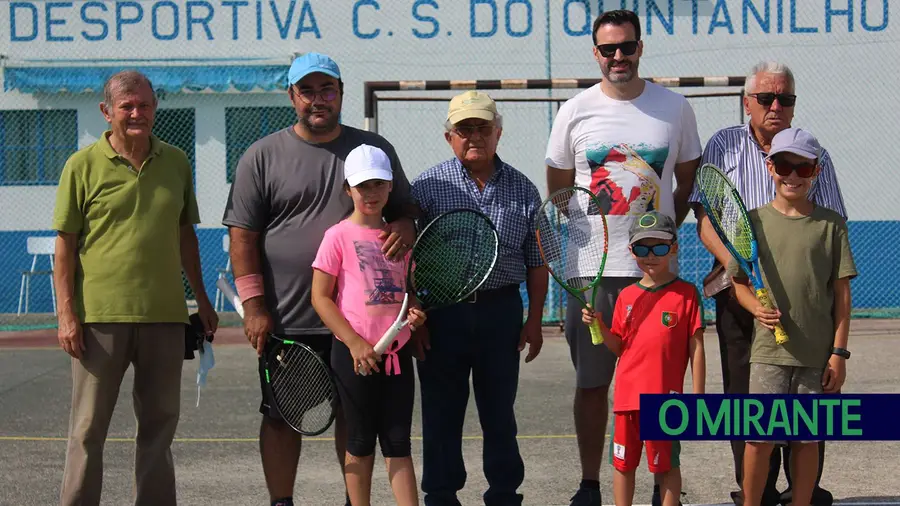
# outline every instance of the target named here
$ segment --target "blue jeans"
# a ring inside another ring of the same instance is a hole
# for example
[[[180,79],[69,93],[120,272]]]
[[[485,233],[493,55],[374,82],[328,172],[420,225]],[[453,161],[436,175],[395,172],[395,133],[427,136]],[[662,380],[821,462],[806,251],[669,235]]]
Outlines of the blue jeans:
[[[461,506],[455,494],[464,487],[467,475],[462,453],[462,434],[469,393],[469,378],[471,373],[474,394],[484,438],[483,465],[489,488],[484,494],[485,505],[522,505],[522,495],[516,492],[524,478],[524,464],[519,452],[514,407],[517,392],[520,356],[518,345],[523,324],[523,304],[517,285],[479,293],[475,302],[465,302],[430,312],[427,322],[431,346],[424,361],[417,362],[421,387],[424,453],[422,485],[425,506]]]

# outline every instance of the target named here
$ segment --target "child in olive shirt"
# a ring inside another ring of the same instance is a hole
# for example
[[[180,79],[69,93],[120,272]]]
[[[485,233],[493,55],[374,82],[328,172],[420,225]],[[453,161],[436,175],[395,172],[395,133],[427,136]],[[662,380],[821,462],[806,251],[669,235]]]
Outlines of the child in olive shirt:
[[[821,148],[816,138],[804,130],[789,128],[774,136],[767,160],[767,167],[775,182],[776,194],[772,202],[748,213],[757,236],[761,274],[775,304],[788,309],[784,312],[764,308],[757,299],[748,279],[733,259],[728,268],[734,279],[735,296],[742,306],[756,317],[750,360],[751,364],[749,394],[814,394],[839,392],[845,378],[851,304],[850,281],[857,273],[850,248],[846,223],[839,214],[811,202],[807,197],[812,183],[820,169],[818,164]],[[792,506],[809,506],[818,468],[818,448],[815,442],[795,441],[791,443]],[[744,505],[759,506],[767,478],[770,455],[776,442],[757,442],[747,441],[744,457]],[[773,331],[777,322],[781,322],[790,340],[782,345],[776,344]]]

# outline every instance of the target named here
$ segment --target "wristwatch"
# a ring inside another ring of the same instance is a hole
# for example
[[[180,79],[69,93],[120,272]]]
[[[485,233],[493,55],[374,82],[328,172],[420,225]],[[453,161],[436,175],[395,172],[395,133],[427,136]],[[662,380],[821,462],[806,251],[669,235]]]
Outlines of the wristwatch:
[[[833,347],[831,353],[835,355],[837,355],[845,359],[849,359],[851,355],[851,352],[847,350],[846,349]]]

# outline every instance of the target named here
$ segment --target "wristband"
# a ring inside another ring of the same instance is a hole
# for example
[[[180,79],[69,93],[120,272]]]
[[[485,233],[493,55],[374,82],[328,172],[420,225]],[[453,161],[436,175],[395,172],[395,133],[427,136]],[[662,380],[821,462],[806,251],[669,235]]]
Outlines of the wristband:
[[[263,278],[262,274],[249,274],[235,279],[235,284],[241,303],[243,303],[252,298],[264,295],[264,291]]]

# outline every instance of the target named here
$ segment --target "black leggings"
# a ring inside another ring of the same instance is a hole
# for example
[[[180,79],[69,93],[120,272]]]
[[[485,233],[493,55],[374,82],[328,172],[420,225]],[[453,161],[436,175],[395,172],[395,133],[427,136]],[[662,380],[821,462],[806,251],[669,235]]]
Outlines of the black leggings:
[[[379,365],[380,372],[362,376],[354,373],[352,356],[347,346],[335,337],[331,351],[331,362],[346,422],[347,432],[347,452],[356,457],[373,456],[377,436],[384,458],[398,458],[411,456],[411,445],[410,438],[415,391],[413,363],[409,346],[405,346],[398,352],[401,374],[388,376],[384,373],[386,356]]]

